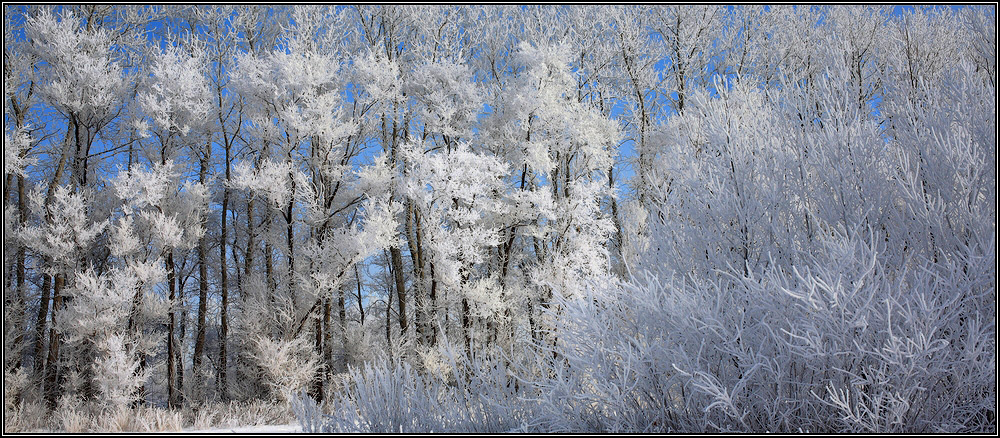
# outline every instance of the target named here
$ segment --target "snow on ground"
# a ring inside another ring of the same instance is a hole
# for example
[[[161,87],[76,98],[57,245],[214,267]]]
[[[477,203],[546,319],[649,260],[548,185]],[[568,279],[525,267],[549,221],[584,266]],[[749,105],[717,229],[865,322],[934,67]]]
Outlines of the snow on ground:
[[[195,430],[184,430],[179,433],[199,434],[206,433],[206,434],[231,433],[269,434],[286,433],[301,433],[303,428],[297,423],[289,423],[291,424],[279,425],[239,426],[228,428],[219,428]]]

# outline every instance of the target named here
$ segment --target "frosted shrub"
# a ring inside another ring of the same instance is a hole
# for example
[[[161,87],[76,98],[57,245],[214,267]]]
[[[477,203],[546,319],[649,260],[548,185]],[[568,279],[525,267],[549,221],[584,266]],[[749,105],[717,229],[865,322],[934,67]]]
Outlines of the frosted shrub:
[[[986,248],[969,248],[952,263],[937,265],[928,263],[915,272],[897,272],[881,263],[877,237],[864,240],[839,236],[827,239],[824,251],[790,273],[772,269],[746,276],[721,273],[711,281],[642,279],[611,290],[591,290],[584,298],[563,303],[565,311],[556,330],[560,335],[559,353],[566,359],[553,370],[556,378],[542,381],[545,431],[619,431],[866,432],[987,432],[995,430],[995,243]]]
[[[16,408],[18,404],[24,399],[24,393],[30,390],[30,379],[28,374],[23,368],[3,369],[4,379],[4,411],[8,412]]]
[[[256,360],[267,376],[267,382],[282,401],[290,401],[299,390],[306,387],[312,380],[320,367],[319,359],[313,350],[309,340],[305,338],[297,338],[291,341],[278,341],[262,336],[256,340]]]
[[[43,402],[36,402],[22,401],[19,405],[6,407],[4,411],[3,427],[4,433],[9,433],[32,432],[44,429],[47,423],[50,418],[48,409]]]
[[[621,284],[613,288],[587,288],[578,299],[561,300],[562,314],[555,331],[559,337],[556,353],[562,360],[549,361],[550,371],[532,383],[541,390],[540,416],[536,419],[542,430],[565,432],[640,432],[702,429],[702,425],[688,412],[691,407],[684,404],[684,380],[674,367],[675,363],[690,363],[688,345],[698,354],[700,333],[696,318],[706,303],[703,296],[691,293],[693,288],[681,286],[679,282],[662,283],[651,275],[644,284]]]
[[[344,390],[329,402],[332,406],[330,415],[322,415],[313,401],[301,393],[295,404],[296,412],[306,433],[344,433],[353,432],[376,433],[427,433],[432,432],[457,433],[500,433],[523,427],[529,419],[521,398],[528,394],[515,388],[515,380],[501,361],[470,360],[462,356],[457,356],[449,349],[440,352],[439,360],[448,362],[449,376],[427,375],[406,362],[391,364],[383,359],[367,363],[362,367],[350,367]]]
[[[27,401],[25,395],[31,391],[29,374],[21,368],[3,370],[4,380],[4,433],[31,430],[35,420],[30,416],[37,413],[31,411],[40,408]]]
[[[67,433],[79,433],[88,432],[91,424],[90,416],[80,401],[69,395],[64,395],[60,399],[52,417],[52,424]]]
[[[103,353],[95,361],[95,376],[97,387],[102,395],[102,400],[111,406],[124,406],[130,404],[137,399],[138,389],[143,384],[147,377],[146,373],[139,372],[139,361],[133,351],[125,345],[126,338],[119,334],[113,334],[99,344],[99,350]]]

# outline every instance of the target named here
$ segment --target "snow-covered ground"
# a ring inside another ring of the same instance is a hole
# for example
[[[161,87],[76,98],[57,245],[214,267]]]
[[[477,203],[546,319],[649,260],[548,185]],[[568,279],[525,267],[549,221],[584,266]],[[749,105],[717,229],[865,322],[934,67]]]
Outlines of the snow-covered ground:
[[[297,423],[290,423],[292,424],[276,425],[240,426],[228,428],[220,428],[193,430],[184,430],[179,433],[188,433],[195,434],[206,433],[210,434],[215,433],[255,433],[265,434],[288,433],[301,433],[303,428]]]

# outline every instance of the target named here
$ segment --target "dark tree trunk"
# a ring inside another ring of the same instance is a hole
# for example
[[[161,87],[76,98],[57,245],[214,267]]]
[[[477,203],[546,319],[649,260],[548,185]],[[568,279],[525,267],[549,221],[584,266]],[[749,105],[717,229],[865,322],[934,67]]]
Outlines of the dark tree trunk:
[[[192,375],[196,381],[200,381],[200,367],[205,348],[208,284],[207,261],[208,254],[207,241],[207,236],[203,235],[199,241],[197,250],[199,279],[199,302],[198,307],[196,332],[194,349],[192,361]],[[201,183],[206,184],[207,170],[208,166],[207,159],[207,154],[200,161],[200,165],[199,178]],[[224,258],[221,266],[221,270],[225,270]],[[210,150],[210,144],[206,147],[206,151]],[[224,255],[225,245],[222,245]],[[207,214],[204,221],[207,222]]]
[[[228,208],[229,196],[228,187],[224,187],[220,223],[221,228],[220,235],[220,275],[221,303],[220,314],[218,370],[217,375],[219,396],[222,401],[228,401],[227,368],[228,311],[229,300],[228,273],[228,264],[226,252],[227,242],[227,224],[226,217]],[[229,159],[227,150],[227,182],[229,175]]]
[[[317,317],[314,324],[314,350],[319,353],[320,358],[323,358],[323,340],[324,334],[322,325],[323,321],[321,318]],[[318,372],[313,379],[313,384],[310,391],[311,395],[317,402],[321,402],[323,399],[324,376],[326,372]]]
[[[139,285],[133,297],[127,328],[128,329],[127,336],[134,336],[137,340],[142,334],[142,328],[139,321],[142,302],[142,291],[143,285]],[[138,368],[135,373],[136,376],[144,374],[146,366],[145,354],[140,352],[140,363]],[[133,407],[139,407],[137,406],[145,400],[145,384],[142,384],[138,391],[138,395]]]
[[[37,315],[35,329],[35,340],[33,349],[35,374],[40,380],[43,376],[45,362],[43,353],[45,348],[44,339],[45,341],[45,329],[47,325],[52,277],[47,274],[43,274],[39,307],[39,311]]]
[[[54,409],[61,393],[60,383],[59,354],[61,335],[56,329],[55,324],[57,314],[63,302],[62,290],[64,286],[65,280],[64,274],[57,274],[54,281],[53,302],[51,315],[48,356],[45,368],[45,399],[50,409]]]
[[[436,324],[437,318],[437,284],[435,274],[434,263],[429,261],[429,275],[431,284],[429,297],[430,299],[430,317],[428,320],[428,324],[430,324],[430,333],[431,331],[430,345],[434,346],[437,345],[438,333],[438,325]]]
[[[47,367],[43,359],[44,334],[48,319],[46,318],[49,312],[49,289],[53,282],[52,277],[48,274],[43,274],[43,281],[38,318],[36,322],[35,363],[35,371],[37,376],[47,380]],[[45,219],[48,224],[52,222],[50,208],[56,188],[62,178],[71,145],[72,134],[74,130],[74,123],[72,117],[68,124],[63,146],[57,166],[46,193],[45,204]],[[51,260],[46,256],[46,264],[51,265]]]
[[[247,202],[247,243],[244,260],[244,277],[248,278],[252,272],[255,247],[255,230],[253,223],[254,200],[251,197]],[[245,289],[243,292],[245,295]]]
[[[322,326],[324,330],[322,342],[323,342],[322,357],[327,369],[327,375],[331,374],[335,371],[333,357],[333,349],[331,337],[332,330],[331,304],[329,299],[323,299],[323,313]]]
[[[295,275],[294,229],[294,223],[293,210],[294,202],[295,182],[290,173],[289,178],[291,181],[291,188],[293,195],[286,208],[285,217],[287,226],[286,231],[286,238],[288,249],[288,275],[289,291],[293,307],[297,305],[297,295]]]
[[[175,307],[176,291],[175,272],[173,255],[172,251],[168,251],[165,263],[166,267],[166,274],[168,286],[168,297],[170,305],[170,309],[168,313],[167,337],[166,341],[167,347],[167,376],[168,406],[175,409],[178,405],[177,384],[177,375],[175,359],[176,353],[175,333],[176,321]]]
[[[184,280],[178,279],[177,293],[179,309],[178,330],[176,341],[175,356],[175,361],[177,369],[177,384],[178,406],[183,408],[185,396],[183,380],[185,370],[184,361],[184,345],[186,341],[186,333],[187,311],[184,293]]]
[[[409,200],[407,206],[407,213],[405,223],[405,229],[411,257],[413,285],[411,293],[414,305],[414,324],[416,332],[416,338],[419,345],[425,343],[427,335],[426,319],[426,309],[424,299],[425,276],[423,270],[423,263],[421,245],[421,236],[418,213]]]
[[[13,342],[15,346],[20,347],[24,341],[24,335],[28,330],[28,310],[26,292],[26,278],[25,261],[26,255],[24,246],[19,244],[17,247],[15,266],[15,287],[17,300],[20,307],[18,318],[19,325],[23,324],[23,327],[19,327],[18,333]],[[27,206],[25,199],[25,178],[19,174],[17,178],[18,186],[18,200],[17,207],[19,215],[19,220],[21,224],[26,224],[28,215]],[[27,349],[23,349],[20,362],[22,366],[27,363],[27,357],[28,353]]]
[[[397,247],[390,248],[392,270],[394,275],[395,285],[398,303],[398,316],[401,333],[401,335],[406,335],[407,327],[405,291],[405,284],[403,276],[401,250]]]
[[[470,310],[467,298],[463,296],[462,301],[462,325],[464,337],[466,354],[471,359],[471,329]]]
[[[357,300],[360,316],[360,322],[362,326],[364,326],[365,320],[365,313],[362,298],[362,285],[360,277],[359,268],[357,263],[354,266],[356,274],[357,284]]]
[[[338,367],[337,371],[342,371],[346,369],[347,347],[347,339],[345,297],[343,287],[338,288],[338,299],[337,306],[340,329],[341,340],[341,354],[337,366]]]
[[[387,351],[391,348],[391,315],[392,299],[392,295],[391,291],[387,290],[387,296],[385,318],[385,331]]]

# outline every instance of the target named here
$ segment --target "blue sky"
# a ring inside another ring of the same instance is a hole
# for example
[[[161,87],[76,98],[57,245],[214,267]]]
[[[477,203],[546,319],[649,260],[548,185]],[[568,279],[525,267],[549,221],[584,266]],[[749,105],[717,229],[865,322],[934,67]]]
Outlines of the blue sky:
[[[619,147],[619,158],[620,164],[616,171],[616,180],[623,183],[634,175],[629,162],[635,155],[634,142],[626,139]],[[152,43],[164,47],[166,43],[164,39],[164,22],[158,21],[147,26],[148,34],[147,38]],[[657,96],[663,111],[656,117],[660,119],[654,123],[661,124],[665,122],[664,118],[673,113],[668,104],[668,100],[676,99],[676,94],[669,96]],[[621,102],[615,102],[611,111],[611,118],[620,118],[626,113],[626,106]],[[121,154],[116,154],[105,160],[105,169],[111,169],[116,164],[124,163],[125,157]],[[893,5],[891,15],[896,17],[901,16],[904,12],[915,10],[914,6],[906,5]],[[359,163],[369,161],[372,156],[380,152],[380,147],[370,147],[364,153]],[[20,14],[24,6],[5,6],[5,14],[12,13],[16,16]],[[48,120],[52,132],[58,132],[60,126],[65,124],[60,119]],[[671,60],[665,58],[656,63],[655,68],[662,72],[666,70]],[[93,151],[98,152],[109,147],[102,139],[98,138]],[[61,141],[62,135],[52,135],[48,141],[53,142]],[[24,38],[23,32],[17,31],[13,34],[16,41]],[[965,6],[959,5],[950,5],[951,10],[959,10]],[[349,103],[353,100],[352,96],[349,91],[344,99]],[[943,8],[948,6],[938,5],[927,8]],[[221,150],[215,150],[216,157],[221,155]],[[483,112],[490,111],[487,105]],[[44,156],[40,156],[41,161],[45,161]],[[876,106],[873,111],[878,111]]]

